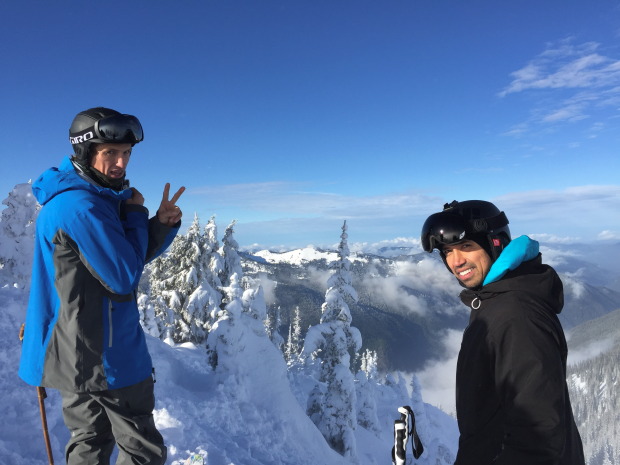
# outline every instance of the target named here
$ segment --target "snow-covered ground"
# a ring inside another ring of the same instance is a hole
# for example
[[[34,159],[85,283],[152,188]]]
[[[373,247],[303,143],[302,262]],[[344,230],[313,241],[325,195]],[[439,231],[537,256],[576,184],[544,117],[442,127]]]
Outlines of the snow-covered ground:
[[[330,448],[293,393],[307,388],[292,381],[281,354],[269,340],[246,330],[242,343],[221,372],[213,371],[207,362],[206,349],[188,345],[172,347],[158,339],[147,336],[157,373],[155,418],[169,448],[169,464],[182,465],[192,452],[201,453],[208,465],[296,464],[331,465],[350,463]],[[3,309],[0,319],[0,330],[4,336],[0,340],[0,432],[0,465],[35,465],[47,463],[35,388],[24,383],[17,377],[20,349],[18,331],[25,314],[26,296],[23,289],[7,286],[0,288],[0,301]],[[437,463],[448,463],[456,452],[457,430],[455,422],[451,417],[429,405],[398,393],[399,389],[387,389],[381,385],[377,390],[376,400],[380,431],[374,432],[358,427],[355,434],[357,441],[357,464],[391,464],[392,430],[398,406],[412,403],[418,419],[418,429],[426,450],[418,464],[435,464],[439,454],[446,456]],[[55,390],[49,390],[46,404],[48,424],[56,464],[64,461],[64,445],[69,436],[61,417],[60,398]],[[400,387],[409,388],[404,379],[399,379]]]

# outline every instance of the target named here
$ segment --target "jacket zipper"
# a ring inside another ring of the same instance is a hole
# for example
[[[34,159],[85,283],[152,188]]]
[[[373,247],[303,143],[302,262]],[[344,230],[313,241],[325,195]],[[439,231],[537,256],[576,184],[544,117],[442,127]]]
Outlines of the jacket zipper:
[[[108,343],[108,347],[112,348],[113,342],[113,322],[112,313],[113,309],[112,308],[112,303],[111,299],[108,299],[109,304],[108,313],[109,332]]]

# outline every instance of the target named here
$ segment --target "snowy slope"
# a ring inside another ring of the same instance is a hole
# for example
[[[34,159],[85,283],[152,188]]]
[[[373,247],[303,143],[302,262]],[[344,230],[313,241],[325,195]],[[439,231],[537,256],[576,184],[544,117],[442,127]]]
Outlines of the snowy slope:
[[[171,347],[158,339],[147,336],[157,373],[155,419],[169,447],[169,464],[181,465],[192,451],[205,455],[207,465],[300,464],[347,464],[342,457],[330,449],[293,394],[281,354],[268,340],[249,332],[245,333],[242,347],[234,357],[237,366],[234,371],[214,372],[208,364],[205,349],[187,345]],[[35,388],[25,384],[16,376],[20,350],[17,337],[26,304],[25,291],[21,289],[6,286],[0,289],[0,300],[3,304],[0,328],[4,336],[0,341],[0,444],[0,465],[43,465],[47,462],[41,429]],[[397,418],[396,409],[399,405],[414,402],[405,396],[397,398],[387,390],[378,395],[377,402],[381,431],[377,433],[357,428],[358,457],[361,464],[390,464],[393,420]],[[456,451],[457,429],[452,418],[431,406],[420,404],[419,408],[428,410],[419,419],[420,433],[428,451],[418,463],[435,463],[438,454],[444,453],[447,464]],[[46,404],[52,445],[56,463],[62,463],[64,445],[68,438],[61,416],[60,398],[55,391],[49,389]]]
[[[188,344],[171,346],[157,338],[146,336],[157,373],[155,420],[169,448],[169,464],[182,465],[191,453],[203,454],[208,465],[247,464],[337,464],[348,463],[328,446],[322,435],[306,414],[306,400],[313,383],[308,384],[302,368],[296,375],[288,370],[282,354],[266,335],[261,317],[238,311],[235,319],[219,320],[210,333],[216,335],[218,326],[228,328],[226,344],[218,352],[217,368],[211,368],[205,347]],[[20,353],[18,334],[27,304],[32,232],[31,227],[36,211],[27,185],[19,185],[10,195],[0,223],[0,299],[3,309],[0,319],[0,330],[4,336],[0,342],[0,416],[4,421],[0,423],[0,465],[47,464],[35,387],[25,385],[17,376]],[[369,391],[374,393],[377,420],[370,431],[358,426],[355,432],[357,455],[355,463],[368,464],[390,463],[393,422],[398,416],[396,408],[409,403],[417,414],[419,432],[427,450],[417,463],[450,464],[455,454],[457,433],[455,421],[444,413],[423,403],[420,385],[412,385],[398,374],[384,383],[373,379],[368,381]],[[61,463],[68,433],[62,421],[60,396],[53,390],[48,390],[47,418],[53,452],[57,463]],[[308,250],[296,257],[301,261],[303,256],[312,252]]]

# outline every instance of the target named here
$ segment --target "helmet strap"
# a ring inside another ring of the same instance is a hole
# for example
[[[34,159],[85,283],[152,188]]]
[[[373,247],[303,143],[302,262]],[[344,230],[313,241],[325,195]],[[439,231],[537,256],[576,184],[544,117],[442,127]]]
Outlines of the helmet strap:
[[[90,166],[89,171],[93,180],[103,187],[109,188],[115,191],[122,191],[125,187],[125,177],[119,178],[111,178],[105,175],[94,167]]]
[[[121,178],[111,178],[105,175],[98,170],[88,164],[85,164],[84,161],[76,156],[71,158],[74,165],[81,175],[87,177],[98,185],[105,188],[109,188],[115,191],[121,191],[127,188],[129,184],[125,177]]]

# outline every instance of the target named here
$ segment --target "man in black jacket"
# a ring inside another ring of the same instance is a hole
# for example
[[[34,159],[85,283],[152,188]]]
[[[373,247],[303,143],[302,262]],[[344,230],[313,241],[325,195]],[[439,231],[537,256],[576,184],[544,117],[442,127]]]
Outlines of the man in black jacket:
[[[423,226],[421,240],[424,250],[430,253],[436,248],[447,267],[465,288],[460,295],[462,301],[471,308],[470,321],[464,333],[457,364],[456,387],[456,409],[460,434],[456,465],[530,465],[537,464],[560,465],[585,465],[581,440],[574,420],[566,382],[567,346],[563,330],[557,316],[563,308],[563,289],[561,280],[554,269],[542,263],[538,243],[524,236],[511,240],[506,215],[490,202],[471,200],[446,204],[443,211],[431,215]]]

